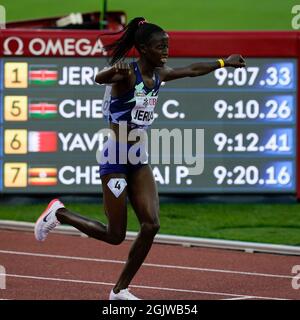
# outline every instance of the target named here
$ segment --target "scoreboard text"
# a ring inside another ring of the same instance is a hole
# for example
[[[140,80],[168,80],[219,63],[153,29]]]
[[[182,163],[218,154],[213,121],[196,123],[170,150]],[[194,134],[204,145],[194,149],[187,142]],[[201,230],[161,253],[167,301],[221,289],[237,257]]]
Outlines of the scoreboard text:
[[[298,59],[292,55],[275,57],[263,53],[247,57],[243,52],[244,44],[239,51],[239,41],[234,51],[245,56],[247,65],[244,69],[223,68],[202,77],[181,79],[166,83],[160,90],[153,128],[204,129],[204,172],[197,176],[190,176],[187,165],[161,164],[151,166],[161,193],[286,193],[295,194],[297,187],[297,159]],[[30,43],[36,36],[34,32],[24,32],[24,38],[8,41],[10,34],[2,35],[2,54],[0,58],[0,189],[2,193],[96,193],[102,190],[96,154],[101,146],[98,130],[107,126],[102,114],[102,100],[105,88],[94,83],[96,73],[107,65],[107,59],[101,52],[101,41],[92,33],[98,46],[90,46],[98,49],[82,55],[75,51],[72,57],[64,51],[53,51],[57,47],[54,42],[52,50],[47,43],[44,53],[35,46],[30,53]],[[183,40],[176,41],[177,33],[171,34],[171,54],[167,64],[174,68],[188,65],[197,61],[215,60],[216,56],[227,57],[229,48],[225,48],[223,53],[214,52],[213,47],[203,54],[200,44],[197,53],[190,54],[188,47],[186,54],[180,44]],[[202,33],[192,33],[191,37],[201,39]],[[20,40],[23,50],[20,55]]]

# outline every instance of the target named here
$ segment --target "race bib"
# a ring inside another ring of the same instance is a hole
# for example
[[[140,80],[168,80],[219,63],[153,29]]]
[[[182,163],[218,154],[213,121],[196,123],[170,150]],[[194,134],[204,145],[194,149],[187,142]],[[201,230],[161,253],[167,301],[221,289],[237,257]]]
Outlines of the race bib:
[[[151,125],[154,120],[154,110],[157,100],[157,96],[149,96],[145,95],[143,91],[139,91],[135,93],[135,97],[136,103],[134,107],[131,112],[131,122],[138,125],[147,126]]]
[[[127,185],[127,183],[125,179],[123,178],[111,178],[107,184],[112,193],[114,194],[117,199],[123,191]]]

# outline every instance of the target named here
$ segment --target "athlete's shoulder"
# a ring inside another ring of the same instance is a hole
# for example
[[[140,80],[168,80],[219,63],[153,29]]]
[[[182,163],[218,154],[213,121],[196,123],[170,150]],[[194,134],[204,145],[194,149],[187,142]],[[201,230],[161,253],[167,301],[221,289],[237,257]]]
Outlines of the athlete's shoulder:
[[[165,65],[162,67],[158,67],[156,68],[156,72],[157,72],[159,76],[161,81],[165,81],[164,80],[167,74],[169,74],[173,69],[170,67]]]

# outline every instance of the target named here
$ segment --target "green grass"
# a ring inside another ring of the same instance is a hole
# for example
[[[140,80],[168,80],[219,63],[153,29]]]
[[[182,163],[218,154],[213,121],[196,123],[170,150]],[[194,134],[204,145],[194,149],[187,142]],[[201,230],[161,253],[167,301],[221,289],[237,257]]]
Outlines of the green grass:
[[[234,0],[155,0],[151,1],[147,0],[108,0],[108,10],[121,10],[126,12],[129,20],[137,16],[144,16],[150,21],[160,25],[167,30],[261,30],[292,30],[291,23],[292,16],[291,10],[294,5],[298,4],[298,0],[254,0],[250,1]],[[1,0],[0,4],[5,7],[8,21],[54,16],[68,14],[72,12],[86,12],[98,10],[102,8],[102,0],[62,0]]]
[[[226,239],[292,245],[300,245],[300,204],[187,204],[171,204],[161,203],[161,228],[160,233],[187,236]],[[45,205],[36,205],[1,205],[0,212],[0,219],[9,219],[21,221],[34,221],[44,209]],[[102,205],[92,204],[71,204],[67,207],[72,211],[80,213],[92,218],[106,222],[106,218],[103,212]],[[129,207],[128,230],[133,231],[138,231],[138,222],[131,208]]]

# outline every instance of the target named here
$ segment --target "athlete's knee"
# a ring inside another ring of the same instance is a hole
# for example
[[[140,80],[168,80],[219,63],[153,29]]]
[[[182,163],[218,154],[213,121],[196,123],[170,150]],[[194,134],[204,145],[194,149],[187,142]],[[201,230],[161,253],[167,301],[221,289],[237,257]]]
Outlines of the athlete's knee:
[[[143,235],[153,237],[157,234],[160,228],[160,224],[157,222],[145,222],[141,224],[141,231]]]
[[[126,233],[113,233],[115,234],[110,234],[109,241],[110,244],[114,245],[118,245],[122,243],[125,239],[126,237]]]

